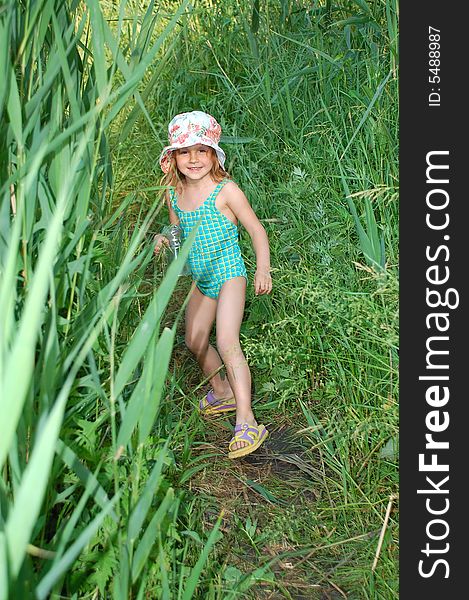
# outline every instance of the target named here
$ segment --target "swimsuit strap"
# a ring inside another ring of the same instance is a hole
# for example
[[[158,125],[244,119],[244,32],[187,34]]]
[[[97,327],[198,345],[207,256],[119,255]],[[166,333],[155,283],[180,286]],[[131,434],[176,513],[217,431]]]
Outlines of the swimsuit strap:
[[[174,188],[170,187],[169,190],[169,195],[171,208],[174,210],[176,210],[176,197]]]
[[[230,181],[230,180],[226,178],[224,179],[218,183],[216,187],[210,195],[208,199],[207,200],[207,204],[211,206],[215,206],[216,197],[220,191],[224,186],[224,185]]]
[[[210,206],[214,206],[215,204],[216,198],[221,189],[225,186],[224,185],[231,180],[226,178],[219,182],[215,188],[205,201],[199,208],[205,205]],[[188,211],[181,211],[178,206],[177,201],[177,197],[175,189],[172,187],[169,188],[170,200],[170,204],[172,208],[176,212],[186,212]],[[190,212],[194,211],[189,211]]]

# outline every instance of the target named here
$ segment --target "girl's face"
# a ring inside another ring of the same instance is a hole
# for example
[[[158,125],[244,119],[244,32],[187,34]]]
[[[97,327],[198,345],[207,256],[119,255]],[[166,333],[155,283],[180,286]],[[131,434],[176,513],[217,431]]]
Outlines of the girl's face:
[[[177,149],[174,153],[177,167],[184,176],[190,180],[199,181],[203,179],[209,175],[213,165],[213,152],[210,147],[202,144],[197,144],[186,148]]]

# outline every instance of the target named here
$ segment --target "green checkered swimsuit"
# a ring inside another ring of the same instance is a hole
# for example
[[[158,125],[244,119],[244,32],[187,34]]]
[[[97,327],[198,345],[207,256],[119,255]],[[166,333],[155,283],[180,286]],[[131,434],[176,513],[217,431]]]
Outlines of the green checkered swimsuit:
[[[215,207],[215,200],[221,188],[230,180],[224,178],[203,203],[195,211],[184,211],[179,208],[175,191],[170,188],[170,197],[171,205],[179,220],[182,231],[182,241],[186,239],[197,222],[202,219],[194,241],[189,253],[188,264],[192,276],[201,292],[211,298],[217,298],[223,284],[234,277],[243,276],[247,279],[247,275],[245,265],[241,255],[238,238],[238,227]]]

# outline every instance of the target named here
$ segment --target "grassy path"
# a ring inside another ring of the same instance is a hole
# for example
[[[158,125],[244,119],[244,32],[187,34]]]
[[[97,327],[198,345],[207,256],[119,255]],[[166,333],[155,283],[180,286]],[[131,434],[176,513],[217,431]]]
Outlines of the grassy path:
[[[207,580],[218,581],[219,587],[212,589],[211,598],[293,599],[398,598],[392,583],[397,548],[387,532],[385,545],[379,557],[379,568],[373,574],[371,568],[377,547],[385,506],[384,501],[374,501],[362,490],[346,490],[352,484],[350,474],[344,473],[341,458],[328,456],[328,440],[316,438],[309,417],[315,413],[321,415],[321,386],[312,391],[309,402],[300,403],[293,397],[281,408],[271,392],[252,393],[257,419],[268,427],[270,435],[264,446],[248,457],[234,461],[227,458],[227,442],[231,436],[235,419],[221,416],[204,418],[197,411],[198,399],[208,391],[208,385],[201,385],[201,376],[196,362],[184,346],[184,331],[181,323],[173,355],[166,399],[161,418],[184,423],[184,441],[174,451],[182,474],[181,483],[191,508],[188,528],[198,533],[193,537],[200,539],[212,529],[222,509],[221,538],[211,556],[206,574]],[[166,317],[169,324],[176,314],[189,286],[185,277],[174,295]],[[258,379],[253,365],[254,388]],[[245,313],[249,321],[249,304]],[[191,551],[197,553],[197,543]]]

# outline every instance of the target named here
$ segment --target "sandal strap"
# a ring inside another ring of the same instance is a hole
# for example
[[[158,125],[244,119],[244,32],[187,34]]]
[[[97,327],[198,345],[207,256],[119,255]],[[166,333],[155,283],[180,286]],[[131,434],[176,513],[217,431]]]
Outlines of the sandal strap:
[[[206,396],[201,398],[199,402],[199,406],[200,410],[212,409],[216,411],[216,410],[229,408],[235,408],[236,404],[235,400],[233,396],[228,398],[217,399],[214,394],[213,389],[210,389]]]
[[[241,431],[247,431],[252,430],[255,432],[259,432],[259,426],[250,425],[246,423],[242,423],[240,424],[236,424],[234,430],[235,434]]]
[[[243,441],[250,445],[254,445],[256,438],[260,432],[260,428],[255,426],[250,426],[247,424],[239,424],[235,426],[233,438],[230,440],[229,447],[231,450],[231,446],[237,442]]]

